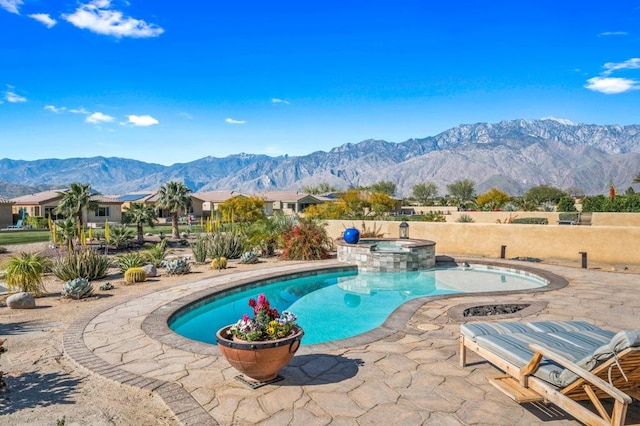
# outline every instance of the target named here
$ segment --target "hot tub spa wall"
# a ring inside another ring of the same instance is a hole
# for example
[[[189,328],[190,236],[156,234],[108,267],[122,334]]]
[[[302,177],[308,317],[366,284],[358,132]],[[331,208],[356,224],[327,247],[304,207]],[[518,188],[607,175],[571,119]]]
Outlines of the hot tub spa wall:
[[[348,244],[341,240],[336,243],[337,247],[337,258],[347,263],[357,265],[359,271],[370,272],[399,272],[423,270],[430,269],[435,267],[435,244],[431,241],[406,240],[404,248],[398,248],[398,251],[376,251],[373,245],[369,244]]]

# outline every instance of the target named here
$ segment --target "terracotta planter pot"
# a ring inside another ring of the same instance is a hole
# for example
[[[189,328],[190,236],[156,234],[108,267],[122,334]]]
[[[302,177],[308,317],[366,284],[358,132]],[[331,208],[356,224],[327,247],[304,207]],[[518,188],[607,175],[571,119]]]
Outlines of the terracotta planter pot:
[[[227,326],[220,329],[216,334],[219,349],[230,364],[244,375],[244,379],[251,382],[265,382],[275,379],[279,370],[285,366],[299,349],[304,332],[301,327],[295,327],[291,335],[281,339],[249,342],[228,337],[227,331],[232,326]]]

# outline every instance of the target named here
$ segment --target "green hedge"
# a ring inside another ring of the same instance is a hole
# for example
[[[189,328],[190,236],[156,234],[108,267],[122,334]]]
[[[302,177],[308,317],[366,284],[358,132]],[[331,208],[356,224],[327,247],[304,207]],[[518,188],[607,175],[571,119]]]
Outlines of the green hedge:
[[[515,224],[530,224],[543,225],[547,225],[548,223],[548,219],[546,218],[530,217],[528,218],[520,218],[512,219],[510,223]]]

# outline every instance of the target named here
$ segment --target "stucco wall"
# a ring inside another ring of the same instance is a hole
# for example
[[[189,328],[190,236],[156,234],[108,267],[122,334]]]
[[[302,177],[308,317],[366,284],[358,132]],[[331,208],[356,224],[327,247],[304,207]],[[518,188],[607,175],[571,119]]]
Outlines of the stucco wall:
[[[506,245],[506,257],[534,257],[542,259],[550,258],[572,260],[577,260],[581,258],[580,252],[587,252],[589,261],[619,264],[640,264],[640,227],[604,226],[523,225],[515,224],[410,222],[409,234],[411,238],[432,240],[436,242],[436,254],[461,255],[476,255],[496,258],[500,256],[501,246]],[[328,225],[327,230],[331,238],[338,238],[344,229],[353,226],[360,229],[363,221],[327,221]],[[398,237],[398,222],[377,222],[367,221],[366,226],[370,229],[378,229],[387,237]]]
[[[592,225],[603,226],[631,226],[640,227],[640,213],[599,213],[595,212],[597,213],[592,213]]]

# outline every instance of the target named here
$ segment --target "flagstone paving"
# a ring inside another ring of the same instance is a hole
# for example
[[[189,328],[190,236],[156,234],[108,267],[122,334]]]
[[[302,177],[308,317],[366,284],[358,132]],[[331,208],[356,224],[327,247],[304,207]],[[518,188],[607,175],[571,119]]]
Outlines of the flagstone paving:
[[[470,365],[462,369],[458,363],[459,318],[449,312],[450,308],[469,303],[538,303],[544,308],[527,316],[527,320],[574,319],[588,320],[599,326],[612,329],[638,328],[640,315],[639,275],[539,264],[535,267],[564,277],[570,282],[566,287],[544,292],[525,292],[499,296],[477,294],[411,302],[381,328],[364,336],[330,344],[303,346],[282,373],[283,381],[252,390],[233,378],[238,374],[223,358],[216,347],[175,337],[166,326],[166,315],[176,300],[205,290],[223,287],[269,274],[294,272],[319,267],[317,262],[236,273],[180,285],[148,294],[79,318],[67,331],[64,338],[65,354],[76,362],[94,373],[126,385],[150,390],[158,394],[183,425],[248,424],[276,425],[289,424],[322,425],[406,424],[411,425],[571,425],[579,423],[552,407],[516,404],[489,384],[485,378],[499,371],[473,355],[469,356]],[[629,409],[628,422],[640,422],[640,407],[636,400]],[[343,265],[328,260],[323,266]],[[517,267],[522,263],[504,261]]]

